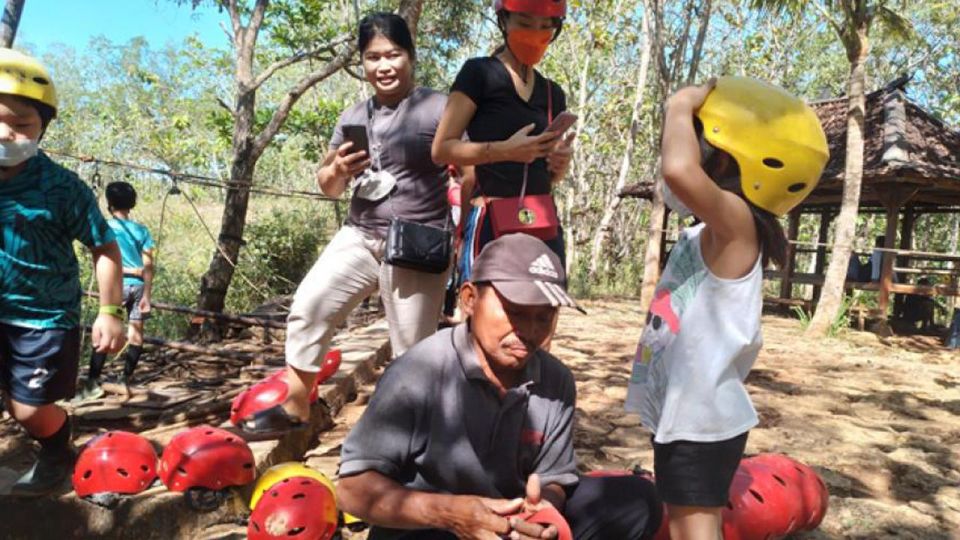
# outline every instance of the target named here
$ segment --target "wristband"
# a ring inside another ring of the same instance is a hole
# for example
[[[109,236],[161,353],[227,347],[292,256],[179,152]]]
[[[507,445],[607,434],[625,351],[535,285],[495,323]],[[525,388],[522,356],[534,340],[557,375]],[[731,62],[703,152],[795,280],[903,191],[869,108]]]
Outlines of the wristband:
[[[104,314],[112,316],[123,321],[124,317],[124,311],[122,307],[118,305],[100,305],[98,313],[100,314]]]

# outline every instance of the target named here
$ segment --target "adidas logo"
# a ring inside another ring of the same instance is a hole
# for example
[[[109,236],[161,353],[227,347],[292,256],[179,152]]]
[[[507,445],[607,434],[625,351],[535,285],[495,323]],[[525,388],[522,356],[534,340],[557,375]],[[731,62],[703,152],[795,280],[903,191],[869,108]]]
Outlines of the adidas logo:
[[[547,254],[543,254],[533,262],[532,262],[528,270],[531,274],[546,276],[556,279],[560,277]]]

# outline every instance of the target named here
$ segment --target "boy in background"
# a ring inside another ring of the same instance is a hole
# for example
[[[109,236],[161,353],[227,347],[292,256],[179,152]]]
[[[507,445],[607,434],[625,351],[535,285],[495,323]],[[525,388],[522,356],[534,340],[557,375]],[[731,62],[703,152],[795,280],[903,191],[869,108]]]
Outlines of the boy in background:
[[[126,182],[112,182],[106,186],[106,197],[111,218],[107,222],[116,237],[122,257],[123,271],[123,304],[129,317],[129,325],[122,380],[123,384],[127,384],[132,376],[142,354],[144,321],[149,318],[151,309],[151,295],[154,269],[153,260],[154,241],[147,227],[131,219],[130,212],[136,206],[137,194],[132,185]],[[88,377],[83,383],[79,399],[94,399],[104,394],[98,382],[106,359],[106,353],[94,350],[91,356]]]

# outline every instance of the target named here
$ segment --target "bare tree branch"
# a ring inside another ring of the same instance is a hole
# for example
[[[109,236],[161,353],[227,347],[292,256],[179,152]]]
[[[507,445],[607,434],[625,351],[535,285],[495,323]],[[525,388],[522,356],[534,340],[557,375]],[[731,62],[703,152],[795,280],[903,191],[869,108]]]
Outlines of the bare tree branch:
[[[840,23],[834,18],[833,14],[829,12],[825,6],[818,1],[815,1],[811,3],[820,14],[834,29],[841,40],[846,41],[844,30]]]
[[[217,103],[223,108],[228,111],[231,115],[235,115],[235,110],[222,99],[221,97],[217,96],[216,99]]]
[[[342,45],[354,37],[349,34],[344,34],[332,41],[310,51],[301,52],[273,63],[263,70],[254,80],[251,86],[252,90],[258,88],[279,70],[307,59],[316,59],[322,51],[335,50],[335,46]]]
[[[346,47],[330,62],[323,67],[309,74],[299,81],[283,98],[267,126],[256,136],[252,146],[252,155],[260,156],[266,147],[279,130],[295,104],[305,92],[319,82],[329,77],[346,65],[351,57],[356,53],[356,44],[351,44]]]
[[[233,31],[233,41],[236,45],[236,40],[240,35],[242,27],[238,8],[236,0],[228,0],[227,7],[231,22]]]

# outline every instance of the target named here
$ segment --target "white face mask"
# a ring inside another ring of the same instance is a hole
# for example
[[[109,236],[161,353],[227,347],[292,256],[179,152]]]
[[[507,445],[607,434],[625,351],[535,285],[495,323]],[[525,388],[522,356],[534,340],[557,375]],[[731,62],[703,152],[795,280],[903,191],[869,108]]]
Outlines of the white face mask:
[[[37,155],[39,141],[30,139],[31,140],[23,140],[0,142],[0,167],[14,167]]]
[[[664,202],[668,208],[675,213],[681,218],[685,218],[691,216],[693,213],[680,199],[676,197],[664,181],[662,184],[662,191]]]

